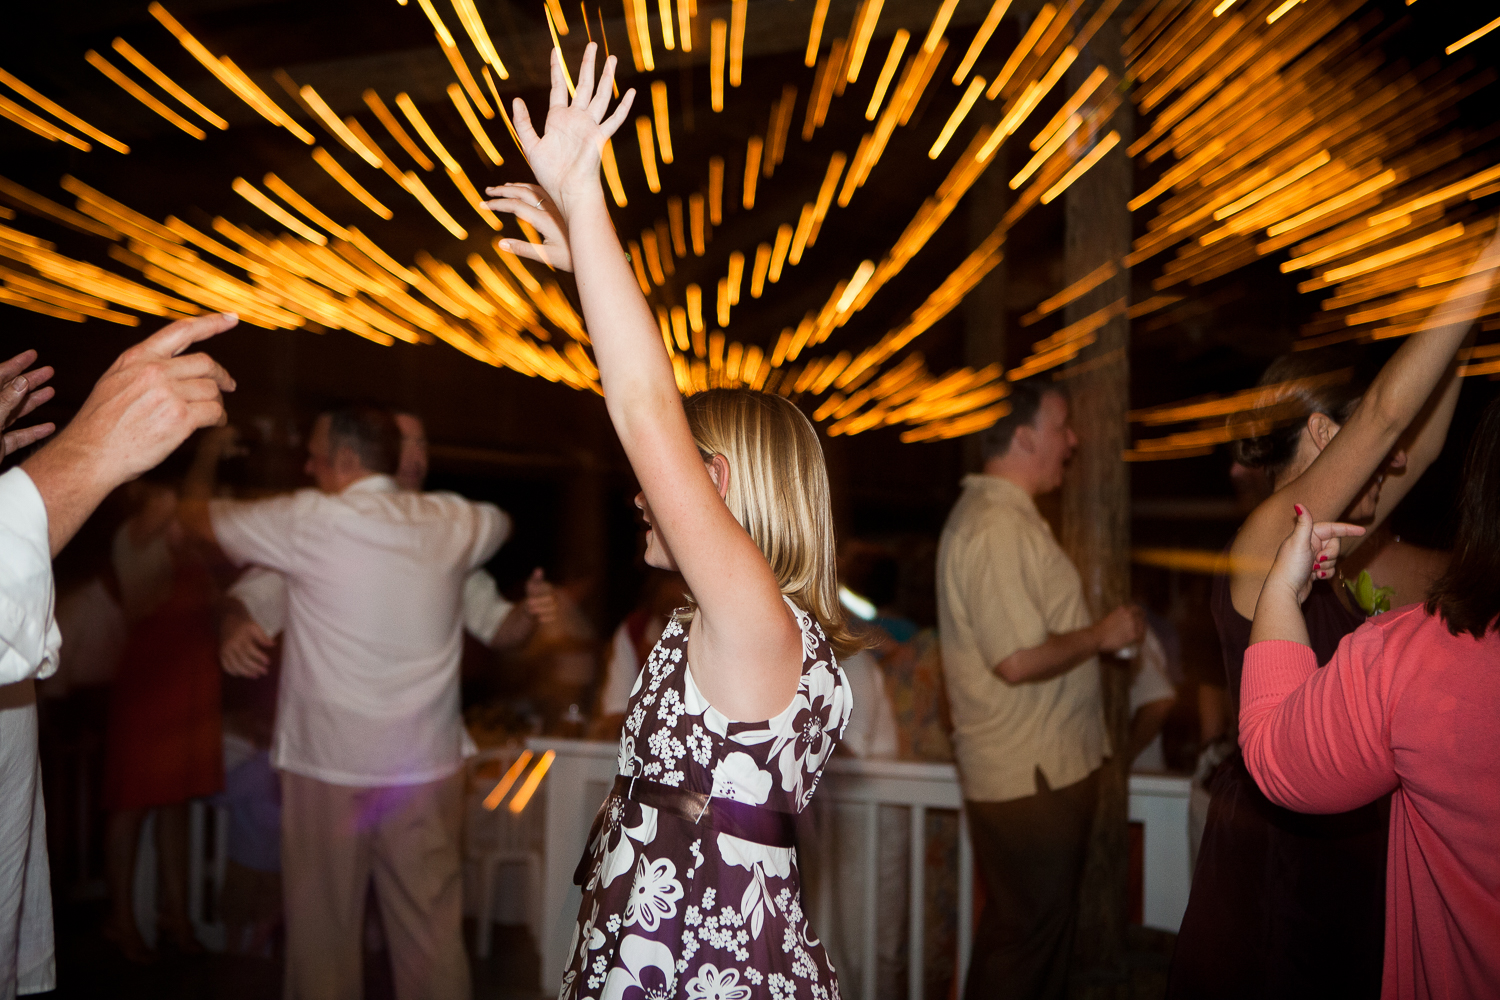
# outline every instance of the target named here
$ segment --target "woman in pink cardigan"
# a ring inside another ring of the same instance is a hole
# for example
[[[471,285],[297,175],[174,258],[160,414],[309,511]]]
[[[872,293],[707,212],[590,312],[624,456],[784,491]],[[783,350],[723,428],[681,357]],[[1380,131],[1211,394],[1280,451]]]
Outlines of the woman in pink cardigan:
[[[1330,576],[1340,537],[1363,533],[1353,525],[1314,522],[1299,505],[1294,531],[1282,545],[1259,597],[1245,667],[1240,715],[1241,741],[1249,770],[1270,800],[1305,813],[1343,812],[1393,792],[1388,863],[1383,997],[1500,998],[1500,404],[1499,399],[1488,407],[1473,437],[1459,499],[1459,523],[1452,563],[1425,603],[1381,614],[1345,638],[1326,667],[1317,669],[1299,606],[1314,579]]]

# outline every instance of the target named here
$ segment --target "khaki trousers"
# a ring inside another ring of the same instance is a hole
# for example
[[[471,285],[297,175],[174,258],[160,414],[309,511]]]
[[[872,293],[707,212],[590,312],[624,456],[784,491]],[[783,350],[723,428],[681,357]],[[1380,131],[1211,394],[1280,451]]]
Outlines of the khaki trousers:
[[[390,948],[397,1000],[468,1000],[471,996],[470,974],[462,936],[462,891],[460,838],[463,774],[424,784],[365,788],[335,785],[282,771],[282,849],[286,928],[286,1000],[362,1000],[362,946],[366,894],[371,876]]]

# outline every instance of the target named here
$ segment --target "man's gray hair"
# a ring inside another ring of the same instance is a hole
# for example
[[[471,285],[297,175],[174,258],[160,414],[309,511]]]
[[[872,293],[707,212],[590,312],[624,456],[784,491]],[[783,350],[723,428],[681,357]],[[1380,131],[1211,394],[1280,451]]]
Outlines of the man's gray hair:
[[[343,446],[353,450],[366,471],[391,475],[398,469],[401,445],[401,433],[393,415],[389,410],[367,405],[355,405],[328,411],[330,456]]]

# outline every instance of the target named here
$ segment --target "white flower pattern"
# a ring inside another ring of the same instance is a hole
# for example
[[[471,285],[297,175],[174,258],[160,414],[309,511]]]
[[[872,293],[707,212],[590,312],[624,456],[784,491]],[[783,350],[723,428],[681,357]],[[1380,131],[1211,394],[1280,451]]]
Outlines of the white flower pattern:
[[[795,848],[770,847],[742,840],[612,795],[603,803],[590,845],[582,906],[560,1000],[651,1000],[668,997],[709,1000],[838,1000],[835,973],[804,912]],[[805,809],[851,712],[849,689],[820,625],[788,600],[803,635],[803,674],[793,702],[775,718],[754,724],[731,721],[709,703],[694,682],[686,662],[687,616],[673,616],[647,660],[633,691],[619,753],[619,772],[787,813]]]

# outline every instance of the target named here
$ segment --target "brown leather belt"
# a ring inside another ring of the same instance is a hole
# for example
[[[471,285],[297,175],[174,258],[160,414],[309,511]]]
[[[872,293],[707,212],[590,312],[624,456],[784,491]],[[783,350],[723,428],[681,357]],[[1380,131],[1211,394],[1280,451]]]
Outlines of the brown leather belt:
[[[765,846],[788,848],[795,846],[795,818],[793,814],[675,787],[647,779],[617,775],[611,794],[676,816],[696,825]],[[595,819],[584,854],[575,873],[574,884],[584,885],[592,859],[591,851],[608,811],[607,799]]]

